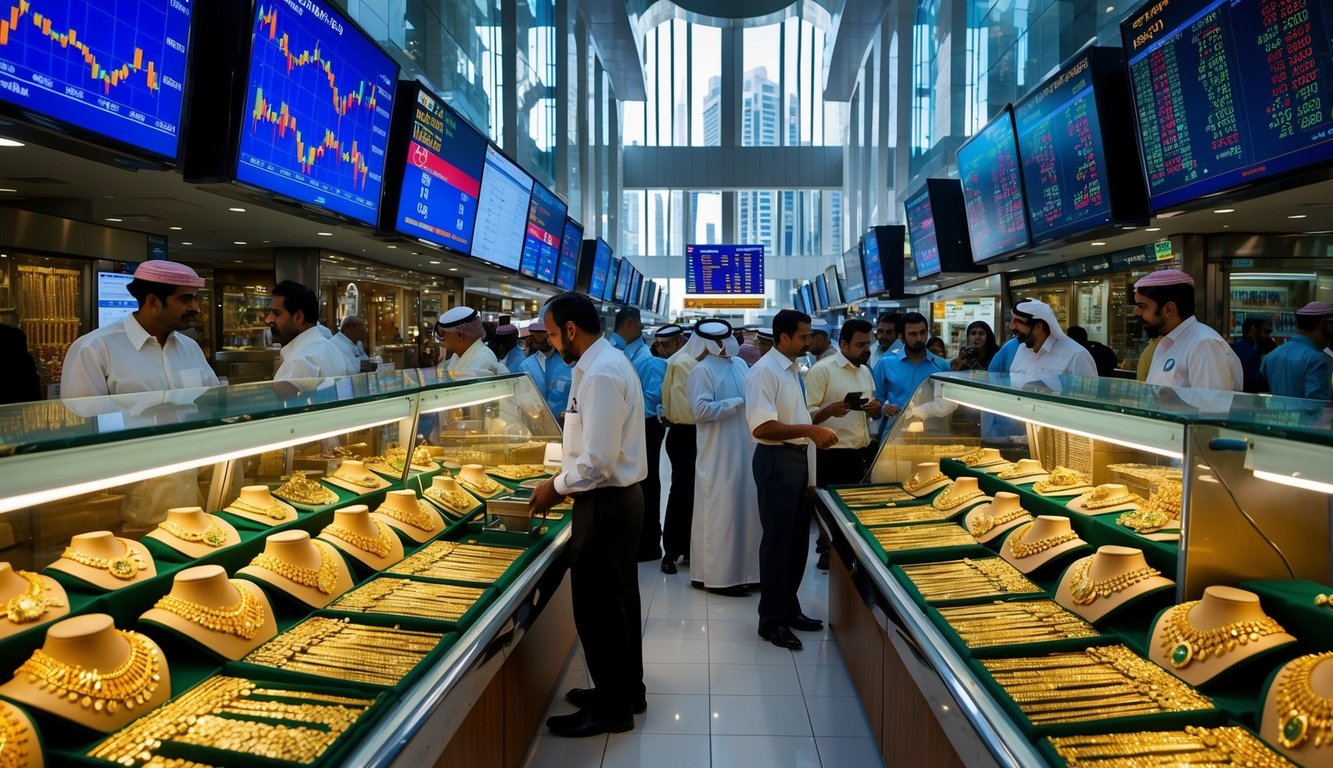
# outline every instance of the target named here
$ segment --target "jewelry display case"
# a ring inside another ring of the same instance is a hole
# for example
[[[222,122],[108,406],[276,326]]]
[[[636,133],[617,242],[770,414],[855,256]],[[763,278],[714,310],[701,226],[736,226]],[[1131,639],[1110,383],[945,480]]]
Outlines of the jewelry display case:
[[[1314,401],[1162,387],[1115,379],[944,373],[925,381],[889,431],[863,484],[819,490],[817,516],[836,553],[830,573],[830,624],[887,763],[987,765],[1060,765],[1087,759],[1152,755],[1170,764],[1208,757],[1258,765],[1323,764],[1333,717],[1333,618],[1333,541],[1333,408]]]
[[[276,382],[0,406],[0,643],[0,653],[21,671],[0,681],[0,699],[18,707],[3,723],[30,756],[51,764],[141,764],[179,760],[222,766],[278,761],[305,765],[430,765],[443,758],[466,764],[504,754],[506,766],[519,763],[549,699],[574,636],[565,580],[566,506],[510,531],[483,516],[484,499],[451,479],[467,464],[472,482],[500,498],[531,493],[507,476],[515,465],[541,465],[547,443],[560,442],[559,427],[525,374],[459,379],[428,369],[296,382]],[[473,499],[442,503],[442,484]]]

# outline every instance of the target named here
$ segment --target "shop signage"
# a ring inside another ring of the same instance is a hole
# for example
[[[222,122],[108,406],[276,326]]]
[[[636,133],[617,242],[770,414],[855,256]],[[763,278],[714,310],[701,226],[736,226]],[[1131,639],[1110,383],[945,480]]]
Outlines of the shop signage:
[[[684,297],[684,308],[691,309],[762,309],[764,305],[764,297],[745,298],[737,297],[733,298],[702,296],[698,297]]]

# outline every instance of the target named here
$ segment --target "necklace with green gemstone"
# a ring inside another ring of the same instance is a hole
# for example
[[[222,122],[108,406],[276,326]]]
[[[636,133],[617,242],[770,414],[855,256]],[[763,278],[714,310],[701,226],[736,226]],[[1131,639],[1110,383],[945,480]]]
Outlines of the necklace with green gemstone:
[[[1333,660],[1333,651],[1298,658],[1286,666],[1277,682],[1276,710],[1281,718],[1278,724],[1278,741],[1285,748],[1294,748],[1303,744],[1314,731],[1313,746],[1319,748],[1333,744],[1333,699],[1325,698],[1314,691],[1310,682],[1310,676],[1315,667],[1324,662]]]
[[[1203,662],[1212,657],[1219,657],[1241,646],[1257,641],[1264,637],[1284,632],[1283,628],[1274,620],[1266,615],[1262,620],[1235,622],[1208,630],[1198,630],[1189,623],[1188,613],[1200,601],[1190,601],[1171,608],[1162,618],[1161,646],[1174,669],[1181,669],[1195,662]]]

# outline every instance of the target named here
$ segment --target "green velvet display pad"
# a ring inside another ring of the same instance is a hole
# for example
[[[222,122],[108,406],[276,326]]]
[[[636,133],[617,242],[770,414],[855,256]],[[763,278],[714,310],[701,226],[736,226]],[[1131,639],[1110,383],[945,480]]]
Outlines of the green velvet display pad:
[[[1062,768],[1069,765],[1068,761],[1059,754],[1046,737],[1037,742],[1037,749],[1048,764],[1057,768]],[[1247,727],[1243,724],[1230,721],[1224,721],[1216,724],[1220,726],[1236,726],[1243,727],[1262,743],[1254,729]],[[1069,735],[1094,735],[1100,732],[1092,731],[1080,731]],[[1156,728],[1150,729],[1146,728],[1142,731],[1155,730],[1162,731],[1169,730],[1165,728]],[[1175,728],[1170,730],[1179,731],[1183,728]],[[1281,756],[1275,750],[1274,756]]]
[[[881,561],[887,564],[913,564],[946,560],[954,560],[966,557],[983,557],[993,554],[980,544],[968,544],[944,547],[938,547],[888,552],[874,536],[871,528],[857,524],[856,527],[860,535],[875,552]],[[881,526],[898,528],[907,526]]]
[[[948,607],[986,603],[998,600],[1014,600],[1051,599],[1051,595],[1037,582],[1033,582],[1042,591],[1027,593],[997,593],[978,597],[958,598],[942,600],[927,600],[908,576],[901,566],[895,564],[888,567],[890,572],[895,578],[909,593],[920,608],[933,607]],[[976,559],[997,559],[989,557]]]
[[[1330,650],[1330,640],[1333,636],[1333,606],[1317,606],[1314,601],[1317,595],[1333,592],[1329,587],[1305,580],[1256,580],[1239,583],[1239,588],[1251,591],[1258,595],[1266,613],[1274,618],[1291,634],[1298,638],[1298,645],[1301,653],[1312,653]]]
[[[487,471],[486,475],[511,491],[526,490],[531,490],[521,485],[531,479],[545,479],[553,476],[549,473],[543,473],[533,478],[526,478],[522,480],[512,480],[495,474]]]
[[[362,617],[389,617],[396,621],[419,623],[425,630],[442,632],[455,631],[461,633],[471,626],[479,615],[486,610],[501,591],[493,587],[486,587],[471,607],[467,610],[455,621],[428,618],[397,614],[343,610],[337,607],[336,602],[320,612],[341,618],[345,617],[357,622]],[[476,585],[446,580],[433,580],[417,579],[413,576],[386,574],[361,582],[360,587],[382,578],[403,579],[465,587],[476,588]]]
[[[1088,647],[1118,642],[1116,637],[1104,635],[1090,637],[973,648],[967,645],[963,639],[948,622],[936,607],[926,607],[925,613],[960,655],[966,658],[1003,658],[1036,656],[1052,653],[1081,650]],[[992,600],[987,602],[1007,602],[1007,600]]]

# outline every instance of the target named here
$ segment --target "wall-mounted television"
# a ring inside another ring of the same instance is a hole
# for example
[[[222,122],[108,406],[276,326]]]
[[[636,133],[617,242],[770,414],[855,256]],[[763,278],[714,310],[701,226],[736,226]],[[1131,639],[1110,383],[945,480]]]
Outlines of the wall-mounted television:
[[[816,312],[822,312],[826,310],[831,306],[830,299],[830,294],[825,274],[822,273],[816,276],[815,283],[815,306]]]
[[[531,176],[493,145],[488,145],[471,256],[484,261],[517,272],[519,268],[528,219],[529,204],[534,182]]]
[[[621,260],[614,284],[611,300],[619,304],[628,304],[631,290],[631,281],[636,269],[626,258]]]
[[[963,194],[959,181],[951,179],[927,179],[924,186],[905,200],[904,207],[907,237],[910,243],[914,271],[917,280],[938,275],[985,271],[974,264],[968,232],[968,222],[964,211]]]
[[[761,295],[765,293],[764,278],[764,245],[710,244],[686,244],[686,294],[693,295],[726,294]]]
[[[1018,152],[1012,108],[1006,105],[993,119],[959,147],[957,154],[958,171],[962,188],[973,259],[979,264],[1009,256],[1030,246],[1021,165]]]
[[[881,225],[872,227],[861,237],[861,256],[866,278],[866,292],[868,296],[885,295],[890,298],[900,298],[904,296],[904,262],[906,231],[903,225]]]
[[[585,240],[581,246],[582,254],[575,289],[585,293],[594,300],[601,300],[605,291],[613,257],[612,248],[600,237],[593,240]]]
[[[577,283],[577,277],[580,267],[580,258],[582,254],[582,241],[583,229],[582,225],[572,219],[567,218],[565,222],[558,266],[556,271],[555,286],[561,291],[574,291]]]
[[[610,261],[605,284],[604,289],[601,295],[601,300],[608,302],[614,302],[616,290],[622,269],[629,270],[622,259],[613,257]]]
[[[567,206],[556,194],[538,182],[533,184],[520,266],[521,273],[547,283],[554,283],[556,270],[559,262],[560,247]]]
[[[845,302],[850,303],[866,298],[866,288],[862,257],[859,252],[860,244],[844,252],[842,256],[843,291]]]
[[[800,288],[805,308],[806,314],[812,314],[817,310],[817,306],[814,283],[810,281],[806,281],[802,283]]]

